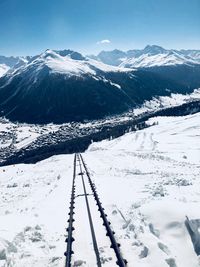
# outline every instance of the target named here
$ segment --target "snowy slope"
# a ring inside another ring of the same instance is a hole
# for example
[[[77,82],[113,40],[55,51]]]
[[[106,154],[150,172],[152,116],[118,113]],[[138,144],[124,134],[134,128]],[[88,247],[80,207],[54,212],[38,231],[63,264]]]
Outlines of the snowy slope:
[[[30,58],[31,57],[11,57],[1,56],[0,54],[0,78],[8,72],[8,70],[12,69],[13,68],[18,67],[22,65],[27,63]]]
[[[198,62],[200,63],[200,50],[181,50],[179,51],[181,52],[177,51],[178,52],[185,55],[186,56],[192,58]]]
[[[165,66],[181,65],[185,64],[189,65],[193,64],[197,64],[196,60],[195,60],[191,58],[186,58],[183,56],[181,56],[174,52],[169,52],[165,53],[153,55],[149,54],[144,54],[138,57],[134,58],[130,58],[123,61],[120,65],[122,67],[139,68],[146,67]]]
[[[198,259],[195,253],[184,223],[186,214],[191,219],[199,219],[199,198],[200,144],[199,127],[200,113],[191,116],[181,117],[155,118],[149,123],[158,122],[158,124],[147,129],[127,134],[117,139],[92,144],[87,152],[83,154],[96,185],[102,202],[114,228],[124,256],[128,261],[128,266],[147,267],[195,267],[199,266]],[[71,188],[73,155],[59,155],[33,165],[22,164],[1,168],[0,188],[1,192],[0,221],[0,266],[14,266],[18,267],[33,266],[41,267],[64,266],[64,260],[63,253],[66,248],[64,238]],[[75,233],[76,237],[74,244],[75,252],[73,256],[73,261],[81,260],[87,263],[80,266],[94,266],[92,256],[88,258],[92,249],[89,228],[84,228],[87,224],[87,217],[84,211],[84,203],[78,197],[79,209],[75,212],[83,217],[80,221],[76,221]],[[110,255],[106,254],[109,248],[101,233],[100,228],[96,228],[100,243],[105,242],[103,257],[107,259],[105,266],[115,266],[114,258],[110,259]],[[97,214],[95,210],[97,206],[92,206],[93,214]]]
[[[0,64],[0,77],[2,77],[5,73],[6,75],[6,73],[10,68],[10,67],[4,64]]]
[[[145,112],[149,112],[158,110],[164,108],[173,107],[181,105],[185,103],[193,101],[200,100],[200,89],[196,89],[190,94],[184,94],[186,95],[180,94],[172,94],[169,96],[163,96],[151,98],[153,99],[149,101],[145,101],[143,105],[139,108],[134,109],[133,112],[136,115],[141,114]]]

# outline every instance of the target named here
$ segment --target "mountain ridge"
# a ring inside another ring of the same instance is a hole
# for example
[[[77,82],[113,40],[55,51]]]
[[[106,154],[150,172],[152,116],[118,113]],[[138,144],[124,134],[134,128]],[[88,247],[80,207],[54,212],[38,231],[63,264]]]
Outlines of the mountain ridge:
[[[143,49],[134,49],[126,51],[118,50],[117,49],[109,51],[102,51],[96,56],[88,56],[97,60],[111,65],[118,66],[133,68],[143,68],[147,67],[176,65],[185,64],[187,65],[200,64],[200,50],[190,49],[187,50],[183,49],[178,50],[176,49],[166,49],[160,46],[154,45],[148,45]]]
[[[113,66],[117,66],[129,68],[144,68],[160,66],[185,65],[191,65],[200,64],[200,50],[194,49],[179,49],[181,50],[173,49],[166,49],[160,46],[156,45],[148,45],[143,49],[132,49],[125,51],[120,50],[116,49],[109,51],[102,51],[97,54],[99,55],[87,55],[83,56],[81,53],[74,51],[70,49],[58,50],[54,50],[48,49],[45,51],[53,51],[61,56],[70,56],[74,59],[84,60],[85,59],[92,59],[103,63],[109,65]],[[32,56],[0,56],[0,77],[4,76],[7,72],[12,71],[12,68],[16,68],[31,61],[35,59],[38,55]]]

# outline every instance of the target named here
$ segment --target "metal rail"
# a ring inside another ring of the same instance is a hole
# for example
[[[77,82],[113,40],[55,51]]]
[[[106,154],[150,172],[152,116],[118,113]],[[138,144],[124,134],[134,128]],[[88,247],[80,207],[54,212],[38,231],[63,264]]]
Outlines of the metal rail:
[[[68,236],[65,241],[66,243],[67,241],[67,249],[65,253],[63,254],[66,256],[65,267],[71,267],[71,257],[74,252],[73,252],[72,248],[72,244],[74,240],[73,235],[74,228],[73,226],[73,222],[75,221],[73,217],[74,217],[74,213],[75,205],[74,207],[75,201],[75,186],[76,168],[76,159],[77,155],[75,153],[74,160],[74,166],[73,175],[72,190],[71,195],[70,208],[70,212],[68,213],[69,217],[68,222],[68,228],[65,230],[68,232]]]
[[[83,173],[81,163],[81,161],[78,154],[78,158],[80,169],[80,173],[82,180],[83,187],[84,193],[87,209],[89,221],[91,232],[93,244],[93,246],[95,253],[97,262],[97,266],[100,267],[101,267],[101,263],[99,251],[98,247],[93,223],[91,213],[88,199],[88,195],[86,189],[85,182],[83,177]]]
[[[95,198],[98,208],[99,211],[101,215],[102,221],[103,219],[103,224],[105,227],[107,232],[107,236],[110,238],[111,244],[111,249],[112,247],[114,251],[117,258],[117,265],[121,267],[125,267],[127,264],[127,262],[122,256],[119,248],[120,246],[119,242],[118,244],[114,236],[115,234],[111,228],[110,225],[111,224],[107,219],[107,214],[105,214],[104,209],[102,206],[102,203],[101,203],[96,190],[95,185],[92,181],[86,165],[81,154],[80,153],[80,158],[82,162],[88,178],[88,180]]]

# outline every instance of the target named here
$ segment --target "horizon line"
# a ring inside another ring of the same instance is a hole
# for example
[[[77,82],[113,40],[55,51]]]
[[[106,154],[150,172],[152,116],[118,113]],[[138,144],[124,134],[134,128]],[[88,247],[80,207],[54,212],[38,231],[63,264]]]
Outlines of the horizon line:
[[[139,50],[143,50],[149,46],[151,47],[154,46],[159,47],[165,50],[183,51],[190,51],[188,50],[200,51],[200,48],[165,48],[164,46],[156,44],[148,44],[144,46],[139,48],[122,49],[115,47],[117,48],[109,49],[100,49],[99,52],[93,53],[84,53],[82,50],[82,52],[79,50],[75,50],[71,48],[48,48],[39,52],[33,53],[35,54],[23,55],[17,55],[9,54],[11,55],[0,54],[0,58],[1,56],[6,57],[15,57],[13,58],[20,57],[29,57],[39,55],[48,50],[56,51],[54,50],[60,51],[69,50],[80,53],[81,54],[85,56],[97,56],[99,53],[104,52],[111,52],[116,50],[118,51],[125,52],[125,53],[130,51]]]

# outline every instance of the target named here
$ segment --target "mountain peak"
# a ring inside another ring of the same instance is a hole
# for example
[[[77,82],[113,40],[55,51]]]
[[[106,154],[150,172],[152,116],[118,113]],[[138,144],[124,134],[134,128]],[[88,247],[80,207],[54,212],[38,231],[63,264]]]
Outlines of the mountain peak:
[[[53,59],[56,55],[56,54],[53,50],[49,49],[47,49],[38,56],[42,58],[53,57]]]
[[[166,53],[167,51],[167,50],[160,46],[156,45],[148,45],[144,48],[143,52],[145,53],[152,54],[159,54]]]
[[[115,50],[109,51],[102,51],[98,54],[97,58],[104,63],[110,65],[118,66],[121,62],[121,58],[122,58],[126,57],[126,53],[120,50],[116,49]]]
[[[77,60],[85,60],[85,58],[81,53],[68,49],[64,49],[66,50],[54,50],[54,52],[55,52],[61,56],[64,57],[68,56],[72,59]]]
[[[56,50],[46,49],[44,52],[37,56],[38,57],[44,59],[50,58],[54,59],[62,57],[63,58],[69,57],[70,58],[74,60],[85,60],[85,57],[81,56],[83,55],[75,51],[69,49],[61,50]]]

